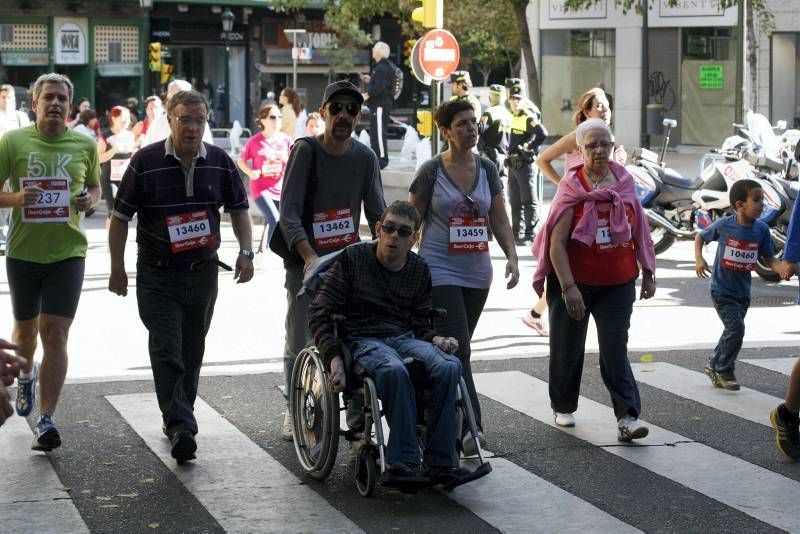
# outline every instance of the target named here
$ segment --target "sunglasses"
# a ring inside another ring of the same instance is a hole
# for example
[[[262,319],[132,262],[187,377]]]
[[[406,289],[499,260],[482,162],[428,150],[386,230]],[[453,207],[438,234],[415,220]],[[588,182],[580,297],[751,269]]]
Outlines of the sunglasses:
[[[351,103],[343,104],[338,102],[334,102],[329,105],[329,110],[331,114],[335,116],[342,112],[343,109],[346,110],[349,115],[353,117],[357,116],[360,111],[360,106],[356,103]]]
[[[394,234],[392,233],[397,232],[400,237],[407,237],[411,236],[414,232],[414,230],[408,227],[397,227],[391,224],[381,224],[381,231],[389,235]]]

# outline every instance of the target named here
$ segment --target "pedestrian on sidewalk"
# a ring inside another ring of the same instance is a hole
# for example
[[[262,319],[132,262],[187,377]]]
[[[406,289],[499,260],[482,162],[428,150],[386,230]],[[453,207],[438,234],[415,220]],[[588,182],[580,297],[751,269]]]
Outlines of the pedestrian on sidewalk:
[[[285,87],[281,92],[279,98],[280,111],[282,118],[280,131],[288,136],[293,140],[295,137],[296,124],[299,116],[302,110],[301,99],[299,95],[294,88]]]
[[[773,409],[770,414],[770,420],[773,427],[776,431],[776,445],[779,451],[792,461],[800,460],[800,359],[798,359],[793,366],[784,403]],[[788,280],[798,272],[798,263],[800,259],[800,196],[795,202],[787,234],[787,241],[783,253],[783,260],[778,272],[782,279]],[[800,296],[797,303],[800,304]]]
[[[292,138],[281,131],[282,119],[280,108],[275,104],[266,104],[259,112],[257,121],[263,130],[249,139],[237,163],[238,167],[249,177],[251,196],[264,217],[264,230],[259,241],[258,253],[263,252],[263,244],[269,242],[278,222],[280,200],[284,174],[292,144]]]
[[[383,193],[378,158],[370,148],[352,139],[351,135],[359,117],[363,98],[357,87],[346,81],[337,81],[326,87],[319,112],[325,123],[325,132],[320,136],[303,138],[296,141],[288,159],[280,204],[280,238],[277,233],[272,238],[284,241],[288,251],[283,261],[286,272],[285,287],[287,292],[286,335],[284,355],[285,390],[284,395],[288,398],[295,359],[311,338],[308,327],[307,310],[309,302],[306,294],[300,295],[304,274],[319,256],[327,255],[359,240],[358,226],[363,205],[370,229],[374,228],[386,206]],[[281,432],[282,438],[289,441],[293,440],[293,426],[291,414],[287,406]]]
[[[18,378],[16,409],[19,416],[29,416],[35,405],[37,380],[40,384],[39,419],[34,429],[33,450],[50,451],[61,446],[61,436],[54,423],[53,419],[67,372],[68,360],[67,348],[69,331],[77,310],[83,283],[87,240],[81,224],[81,214],[92,208],[100,199],[98,154],[95,141],[66,127],[66,122],[73,96],[73,84],[66,76],[51,73],[41,75],[35,82],[33,92],[33,109],[37,115],[35,125],[8,132],[0,140],[0,190],[9,176],[12,192],[0,192],[0,207],[13,207],[10,239],[8,243],[6,268],[14,318],[12,341],[18,345],[17,354],[27,360]],[[44,347],[41,367],[33,360],[39,336]]]
[[[541,296],[546,282],[550,324],[550,364],[549,393],[556,425],[574,427],[584,361],[586,334],[590,315],[594,318],[598,334],[601,376],[611,396],[620,441],[644,438],[650,430],[638,420],[641,409],[640,397],[627,355],[628,333],[635,295],[635,282],[642,270],[641,299],[651,298],[655,291],[655,255],[647,221],[637,196],[632,177],[623,166],[609,160],[615,141],[608,124],[600,119],[589,119],[581,124],[576,131],[576,139],[582,154],[582,163],[572,167],[560,183],[550,209],[544,231],[538,235],[533,247],[538,263],[534,276],[534,289]]]
[[[396,79],[395,66],[389,59],[391,49],[387,43],[379,41],[373,46],[372,55],[375,65],[371,74],[362,76],[362,80],[366,85],[366,90],[362,95],[371,113],[370,118],[370,145],[378,157],[380,168],[384,169],[388,164],[388,156],[387,133],[389,118],[394,102],[394,87]]]
[[[750,304],[752,271],[759,257],[763,257],[771,269],[780,272],[780,263],[775,257],[775,248],[768,225],[758,219],[764,208],[764,193],[759,183],[753,180],[745,179],[734,182],[729,193],[730,204],[735,210],[735,214],[721,218],[695,236],[695,259],[696,275],[701,278],[708,278],[709,267],[702,255],[702,245],[715,240],[718,244],[710,286],[711,299],[724,328],[718,343],[704,370],[715,387],[736,391],[741,388],[734,374],[736,359],[741,348],[745,330],[744,320]]]
[[[120,184],[109,229],[109,246],[111,259],[109,291],[121,296],[127,295],[128,281],[124,263],[124,254],[129,222],[137,214],[137,299],[140,317],[149,334],[149,350],[157,399],[162,416],[163,432],[170,441],[172,457],[180,464],[195,458],[197,425],[193,412],[205,347],[218,290],[218,267],[223,265],[216,256],[221,243],[219,207],[223,207],[229,215],[240,250],[235,265],[234,279],[239,283],[247,283],[253,276],[252,238],[247,195],[235,164],[222,148],[201,142],[210,109],[202,93],[190,90],[177,92],[170,100],[167,111],[171,133],[167,139],[149,145],[134,154]]]
[[[443,336],[456,338],[459,346],[456,354],[461,362],[463,375],[471,400],[479,432],[477,437],[469,434],[467,425],[463,425],[462,448],[466,456],[477,454],[476,437],[485,446],[480,407],[471,369],[471,339],[488,297],[493,275],[488,243],[488,224],[507,258],[505,273],[508,289],[515,287],[519,277],[518,260],[504,201],[503,188],[496,166],[489,160],[472,152],[477,142],[477,118],[470,102],[465,98],[444,103],[436,109],[434,119],[443,137],[448,143],[448,149],[422,164],[409,189],[409,200],[423,216],[423,229],[419,252],[431,269],[433,306],[447,310],[447,317],[436,321],[435,330]]]

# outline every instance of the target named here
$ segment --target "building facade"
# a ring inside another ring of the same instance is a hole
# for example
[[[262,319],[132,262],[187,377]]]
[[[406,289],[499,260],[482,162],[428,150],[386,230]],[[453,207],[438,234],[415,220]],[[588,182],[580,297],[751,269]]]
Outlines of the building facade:
[[[115,105],[124,104],[126,97],[136,97],[141,101],[145,89],[143,64],[146,42],[143,13],[137,0],[67,0],[55,1],[33,0],[6,0],[0,4],[0,82],[12,84],[19,90],[27,89],[40,74],[55,71],[69,75],[75,86],[75,100],[85,97],[102,113]]]

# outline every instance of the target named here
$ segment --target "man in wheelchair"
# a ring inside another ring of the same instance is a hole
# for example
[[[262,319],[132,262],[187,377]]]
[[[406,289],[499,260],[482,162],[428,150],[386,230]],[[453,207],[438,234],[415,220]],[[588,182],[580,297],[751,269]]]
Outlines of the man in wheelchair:
[[[451,484],[469,478],[470,472],[460,467],[456,447],[457,437],[456,394],[461,373],[460,361],[450,354],[458,348],[456,339],[437,336],[430,326],[431,308],[431,275],[426,262],[410,250],[418,238],[421,216],[407,201],[396,201],[386,209],[376,226],[377,242],[359,243],[345,249],[325,274],[324,280],[309,308],[309,327],[320,355],[330,371],[330,383],[335,392],[345,391],[347,376],[339,341],[334,334],[333,314],[343,314],[346,318],[339,333],[352,354],[352,361],[373,377],[390,427],[384,482],[426,482],[430,484]],[[415,389],[404,362],[409,356],[423,365],[432,396],[428,404],[427,434],[422,463],[416,434],[417,412]]]

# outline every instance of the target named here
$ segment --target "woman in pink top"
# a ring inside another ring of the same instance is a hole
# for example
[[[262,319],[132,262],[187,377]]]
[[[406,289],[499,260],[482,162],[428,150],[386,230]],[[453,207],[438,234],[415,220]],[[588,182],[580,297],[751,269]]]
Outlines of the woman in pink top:
[[[565,156],[565,163],[564,174],[577,165],[584,162],[576,140],[576,129],[557,141],[546,149],[537,157],[536,164],[546,177],[554,183],[558,184],[561,179],[551,163],[563,155]],[[598,118],[610,125],[611,117],[611,109],[605,93],[602,88],[592,88],[583,94],[578,102],[578,110],[573,117],[576,128],[589,118]],[[546,295],[543,295],[529,312],[522,318],[522,322],[543,336],[549,335],[542,319],[547,306]],[[614,160],[624,166],[627,158],[623,145],[616,145],[614,151]]]
[[[610,128],[602,119],[590,119],[578,126],[576,140],[583,156],[583,163],[569,169],[561,182],[551,205],[544,231],[539,233],[532,247],[538,263],[534,276],[534,288],[541,296],[546,283],[551,331],[550,335],[549,394],[556,425],[574,427],[584,360],[589,314],[593,317],[597,329],[601,376],[609,392],[617,422],[619,441],[628,441],[645,437],[649,429],[638,420],[641,409],[640,397],[627,355],[628,332],[635,295],[635,282],[642,271],[640,298],[650,299],[655,293],[655,254],[647,220],[637,196],[632,176],[622,166],[611,160],[614,141]]]
[[[254,201],[264,216],[265,224],[258,252],[263,252],[264,237],[268,243],[277,224],[284,172],[292,144],[292,139],[280,131],[282,118],[280,108],[274,104],[266,104],[259,112],[257,121],[262,128],[262,132],[251,137],[247,143],[237,163],[240,169],[249,176],[251,194]]]

